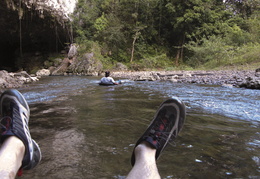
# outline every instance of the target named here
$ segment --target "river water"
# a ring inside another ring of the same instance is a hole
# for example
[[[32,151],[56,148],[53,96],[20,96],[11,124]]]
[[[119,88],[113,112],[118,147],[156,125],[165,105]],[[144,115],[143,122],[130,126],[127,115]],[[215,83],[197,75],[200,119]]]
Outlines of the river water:
[[[21,178],[50,179],[79,179],[83,178],[90,179],[103,179],[110,178],[123,179],[131,169],[130,160],[135,143],[150,122],[161,102],[172,96],[176,96],[183,100],[187,108],[187,118],[183,129],[175,141],[168,145],[157,163],[161,177],[165,179],[180,178],[260,178],[260,90],[252,90],[199,85],[174,83],[162,81],[148,82],[135,82],[129,81],[117,86],[99,86],[97,77],[85,77],[73,76],[71,77],[44,77],[40,81],[19,89],[28,102],[31,110],[30,127],[31,135],[40,145],[43,157],[41,163],[33,170],[25,171]]]

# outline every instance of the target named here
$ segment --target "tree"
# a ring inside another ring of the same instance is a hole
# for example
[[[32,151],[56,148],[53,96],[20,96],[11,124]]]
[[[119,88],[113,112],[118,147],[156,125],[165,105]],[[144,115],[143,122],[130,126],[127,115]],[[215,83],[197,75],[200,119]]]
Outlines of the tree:
[[[247,18],[249,17],[256,12],[260,10],[260,1],[258,0],[225,0],[225,4],[227,8],[228,9],[232,10],[235,15],[238,15],[242,17],[243,18]]]
[[[76,32],[77,36],[76,40],[79,42],[83,42],[87,40],[92,40],[96,30],[94,26],[95,20],[99,17],[100,11],[99,7],[98,9],[99,3],[99,1],[93,0],[79,0],[76,8],[72,18],[73,18],[73,23],[74,31]]]
[[[228,20],[230,13],[229,11],[226,11],[225,7],[222,1],[216,0],[184,0],[186,1],[178,0],[164,0],[162,6],[164,14],[162,18],[164,23],[161,32],[163,37],[166,41],[170,51],[172,51],[171,55],[174,56],[175,54],[175,64],[178,65],[183,58],[184,48],[184,44],[190,41],[201,41],[201,39],[205,37],[209,37],[213,35],[224,34],[228,27],[229,27]]]
[[[257,34],[257,25],[251,26],[258,23],[252,19],[250,24],[248,21],[249,15],[255,14],[259,8],[259,4],[258,0],[243,1],[239,0],[143,0],[79,0],[77,11],[75,14],[75,28],[79,38],[77,39],[87,39],[97,41],[105,51],[110,51],[111,56],[114,60],[130,62],[140,60],[159,51],[166,51],[169,58],[174,58],[174,64],[177,66],[184,61],[185,56],[184,53],[189,52],[185,45],[190,42],[199,45],[214,36],[225,38],[228,34],[230,39],[230,33],[234,37],[242,33],[241,37],[246,38],[245,32],[253,31]],[[244,41],[237,39],[239,44]],[[244,20],[242,17],[247,16]]]

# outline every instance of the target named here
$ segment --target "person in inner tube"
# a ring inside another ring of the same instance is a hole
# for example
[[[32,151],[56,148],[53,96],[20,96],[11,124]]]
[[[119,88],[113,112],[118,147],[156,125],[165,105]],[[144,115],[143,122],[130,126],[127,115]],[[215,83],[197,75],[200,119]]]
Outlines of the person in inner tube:
[[[110,78],[110,72],[108,71],[105,72],[105,77],[102,77],[101,80],[100,84],[101,82],[101,84],[110,85],[116,85],[120,84],[116,82],[115,81],[111,76]]]

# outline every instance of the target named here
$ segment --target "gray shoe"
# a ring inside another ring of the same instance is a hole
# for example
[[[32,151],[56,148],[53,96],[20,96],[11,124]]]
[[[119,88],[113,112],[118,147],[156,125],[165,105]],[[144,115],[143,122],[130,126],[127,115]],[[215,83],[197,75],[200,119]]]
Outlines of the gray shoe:
[[[12,90],[7,90],[1,95],[0,100],[0,107],[1,119],[0,123],[1,127],[0,138],[0,143],[2,143],[7,137],[11,136],[15,136],[19,138],[23,142],[25,146],[25,154],[22,163],[21,169],[29,170],[33,168],[40,162],[41,158],[41,153],[40,149],[38,145],[31,137],[28,125],[30,112],[29,107],[25,99],[21,93],[17,90],[11,89]]]
[[[155,159],[157,160],[161,154],[161,153],[167,145],[169,141],[172,137],[176,138],[178,134],[181,130],[184,124],[185,119],[186,115],[186,109],[184,103],[176,97],[173,97],[163,102],[158,109],[154,118],[144,133],[139,139],[136,143],[135,147],[136,147],[141,143],[145,141],[146,142],[153,148],[156,149],[156,154]],[[131,161],[132,166],[134,166],[135,162],[135,152],[134,154],[135,149],[134,149],[132,154]]]

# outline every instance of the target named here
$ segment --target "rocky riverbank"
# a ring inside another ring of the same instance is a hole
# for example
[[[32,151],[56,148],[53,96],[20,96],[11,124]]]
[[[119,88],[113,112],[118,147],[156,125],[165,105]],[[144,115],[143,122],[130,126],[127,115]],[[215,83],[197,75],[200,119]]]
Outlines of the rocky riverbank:
[[[118,79],[122,79],[123,78],[136,81],[153,81],[157,80],[170,81],[174,83],[189,83],[211,85],[219,85],[227,87],[235,87],[253,89],[260,89],[260,72],[256,71],[140,71],[136,72],[122,71],[113,72],[111,76]],[[23,71],[15,73],[9,73],[6,71],[0,71],[0,89],[9,88],[17,88],[29,83],[35,82],[39,80],[42,76],[46,76],[51,75],[48,69],[44,69],[39,71],[34,75],[29,75],[27,72]]]
[[[18,73],[12,73],[14,72],[8,73],[7,71],[3,70],[1,71],[0,72],[0,89],[7,88],[17,88],[29,83],[35,82],[39,80],[39,77],[29,75],[26,71],[16,72]]]
[[[170,81],[174,83],[191,83],[198,84],[215,85],[219,85],[229,87],[236,87],[252,89],[260,89],[260,72],[256,71],[162,71],[140,72],[115,72],[111,75],[116,78],[125,78],[136,81],[150,81],[161,80],[166,81],[166,80]]]

